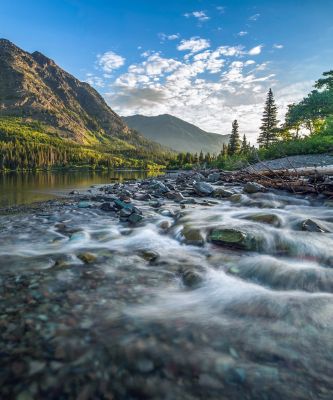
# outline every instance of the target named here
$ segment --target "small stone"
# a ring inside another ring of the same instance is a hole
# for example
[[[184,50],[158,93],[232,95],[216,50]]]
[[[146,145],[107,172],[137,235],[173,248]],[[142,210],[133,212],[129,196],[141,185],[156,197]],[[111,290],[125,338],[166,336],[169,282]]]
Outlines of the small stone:
[[[199,229],[192,228],[187,226],[185,226],[182,231],[181,233],[184,239],[184,242],[189,245],[202,246],[204,245],[204,238],[202,234]]]
[[[93,254],[88,252],[84,252],[86,253],[80,253],[77,257],[86,264],[90,264],[96,261],[97,256]]]
[[[244,219],[267,224],[272,225],[276,227],[278,227],[281,225],[281,221],[279,217],[277,215],[273,214],[254,214],[244,217]]]
[[[141,249],[143,250],[139,250],[139,255],[144,259],[151,262],[157,260],[159,258],[159,254],[155,251],[146,249]]]
[[[143,220],[143,216],[139,214],[135,213],[133,213],[129,216],[128,220],[131,224],[135,224],[141,222]]]
[[[112,211],[116,211],[117,209],[115,205],[115,203],[111,202],[105,202],[100,206],[101,210],[108,212]]]
[[[124,217],[126,218],[130,216],[133,212],[134,211],[128,208],[123,208],[122,210],[121,208],[120,214],[119,212],[120,217]]]
[[[81,208],[89,208],[91,207],[91,203],[86,201],[81,201],[78,203],[78,207]]]
[[[218,188],[214,190],[213,195],[214,197],[223,198],[228,198],[232,196],[233,194],[233,192],[227,190],[222,188]]]
[[[240,230],[235,229],[219,228],[214,228],[209,232],[208,236],[208,240],[215,244],[232,248],[236,248],[246,250],[255,250],[257,244],[255,238],[247,233]]]
[[[169,229],[171,225],[169,221],[165,220],[166,221],[161,221],[158,226],[163,230],[165,231]]]
[[[29,375],[33,375],[42,371],[46,367],[46,363],[38,360],[33,360],[29,362]]]
[[[181,273],[183,284],[188,288],[194,289],[200,286],[203,281],[203,275],[198,272],[191,269],[186,269],[181,272]]]
[[[216,182],[220,180],[220,173],[216,172],[209,174],[207,179],[208,179],[209,182]]]
[[[136,362],[136,366],[137,370],[143,373],[148,373],[154,370],[154,364],[151,360],[147,359],[141,359]]]

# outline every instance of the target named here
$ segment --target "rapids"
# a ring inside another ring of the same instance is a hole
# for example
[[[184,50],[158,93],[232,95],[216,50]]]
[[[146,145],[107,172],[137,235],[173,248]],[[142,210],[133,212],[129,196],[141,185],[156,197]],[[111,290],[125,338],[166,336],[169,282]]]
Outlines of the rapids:
[[[96,208],[79,208],[74,204],[58,204],[44,212],[0,216],[1,351],[3,368],[0,373],[1,392],[9,398],[28,393],[34,398],[64,398],[74,391],[79,398],[132,399],[306,399],[333,399],[333,209],[309,198],[300,198],[280,193],[260,194],[241,195],[240,201],[214,200],[214,204],[187,205],[183,210],[176,203],[166,200],[161,208],[151,208],[148,203],[137,202],[145,215],[144,222],[134,227],[128,226]],[[255,247],[245,250],[219,246],[206,240],[209,230],[220,226],[242,230],[255,239]],[[184,226],[199,230],[206,242],[203,246],[187,245],[182,234]],[[182,277],[185,270],[200,274],[200,283],[194,287],[187,286]],[[308,219],[319,222],[326,232],[302,231],[301,224]]]

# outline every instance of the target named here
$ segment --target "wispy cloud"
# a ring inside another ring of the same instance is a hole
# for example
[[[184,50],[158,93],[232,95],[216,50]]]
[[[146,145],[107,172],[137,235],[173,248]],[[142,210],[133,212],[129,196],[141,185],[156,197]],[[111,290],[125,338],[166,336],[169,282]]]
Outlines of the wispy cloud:
[[[256,14],[255,14],[249,17],[249,20],[252,21],[257,21],[260,16],[260,14],[258,13]]]
[[[249,50],[248,54],[251,55],[258,55],[260,54],[263,47],[263,45],[259,45],[257,46],[256,46]]]
[[[209,15],[208,17],[205,11],[192,11],[194,12],[186,13],[183,15],[187,18],[193,17],[197,19],[201,22],[202,22],[206,21],[210,19]]]
[[[241,31],[236,35],[242,37],[247,35],[249,33],[246,31]]]
[[[175,34],[169,34],[169,35],[164,33],[160,33],[158,34],[159,38],[163,41],[170,40],[172,41],[173,40],[179,39],[180,35],[179,33]]]
[[[217,6],[216,8],[220,14],[221,14],[225,13],[225,9],[227,9],[223,6]]]
[[[105,72],[109,73],[116,69],[117,69],[124,65],[125,61],[125,58],[117,54],[112,51],[108,51],[101,55],[98,55],[97,60],[97,65]]]
[[[282,49],[284,46],[281,44],[275,44],[274,43],[273,48],[278,49]]]
[[[177,45],[177,49],[180,51],[185,51],[187,50],[191,52],[189,53],[195,53],[202,50],[207,48],[211,46],[209,40],[198,37],[193,37],[187,40],[182,40],[178,46]]]

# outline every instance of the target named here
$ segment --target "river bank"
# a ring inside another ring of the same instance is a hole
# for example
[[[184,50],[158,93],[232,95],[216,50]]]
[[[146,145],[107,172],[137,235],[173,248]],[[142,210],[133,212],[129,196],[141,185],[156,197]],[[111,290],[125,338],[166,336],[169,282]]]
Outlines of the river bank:
[[[0,379],[2,397],[22,400],[71,398],[76,399],[239,399],[331,399],[333,392],[330,370],[332,366],[333,234],[333,209],[324,197],[300,196],[266,189],[255,183],[227,183],[220,172],[200,171],[93,186],[87,190],[73,190],[66,198],[8,209],[0,217],[1,340],[2,364]]]

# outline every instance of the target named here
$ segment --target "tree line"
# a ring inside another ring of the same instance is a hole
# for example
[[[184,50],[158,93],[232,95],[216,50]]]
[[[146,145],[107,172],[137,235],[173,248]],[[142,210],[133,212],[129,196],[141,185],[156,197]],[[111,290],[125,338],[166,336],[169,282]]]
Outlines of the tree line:
[[[268,91],[265,103],[257,140],[258,148],[250,144],[245,134],[240,135],[238,122],[236,118],[232,123],[231,133],[229,143],[224,145],[218,154],[193,155],[189,153],[178,155],[177,161],[180,166],[195,164],[204,165],[227,166],[242,161],[249,163],[257,161],[259,157],[270,158],[293,154],[304,154],[328,151],[333,149],[333,70],[323,73],[323,77],[315,83],[315,90],[298,103],[289,105],[283,124],[279,125],[278,112],[272,89]]]

